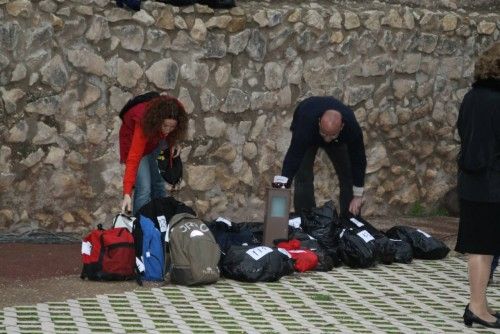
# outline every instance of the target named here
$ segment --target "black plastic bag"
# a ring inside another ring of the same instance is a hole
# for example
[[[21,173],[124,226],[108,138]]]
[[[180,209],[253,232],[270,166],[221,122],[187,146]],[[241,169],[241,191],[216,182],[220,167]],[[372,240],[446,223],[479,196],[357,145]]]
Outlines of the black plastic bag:
[[[227,223],[223,221],[219,220],[214,220],[206,224],[212,233],[220,248],[223,254],[226,254],[231,246],[245,246],[258,245],[257,241],[254,237],[250,229],[242,229],[237,225],[241,224],[231,222]]]
[[[397,251],[395,246],[385,234],[363,218],[352,216],[342,220],[343,225],[348,228],[352,228],[354,231],[359,232],[365,230],[372,236],[373,236],[376,247],[376,260],[384,264],[390,264],[395,262],[395,256]]]
[[[294,273],[293,261],[290,256],[286,251],[264,246],[252,247],[254,246],[231,246],[222,261],[221,269],[223,276],[239,281],[250,282],[271,282],[279,280],[283,276]]]
[[[407,242],[402,240],[396,239],[390,239],[389,237],[389,241],[392,246],[395,250],[394,258],[394,262],[399,263],[403,263],[408,264],[412,262],[413,258],[413,251],[411,245]]]
[[[331,257],[335,258],[337,255],[338,240],[336,237],[340,224],[337,212],[332,201],[328,201],[321,207],[310,209],[303,209],[301,216],[301,228],[312,237],[315,238]]]
[[[358,216],[354,217],[353,215],[342,220],[343,225],[348,228],[360,229],[364,229],[366,230],[376,239],[385,237],[385,234],[363,218]]]
[[[409,226],[394,226],[385,233],[389,238],[396,239],[400,239],[409,243],[412,248],[414,257],[421,259],[440,259],[445,258],[450,250],[442,241],[435,238],[423,231]]]
[[[313,270],[318,271],[329,271],[333,269],[333,267],[337,267],[341,265],[341,261],[336,252],[332,256],[320,245],[318,241],[306,233],[300,228],[294,228],[290,227],[289,232],[289,239],[297,239],[301,241],[301,246],[305,248],[309,249],[315,252],[318,257],[318,266]]]
[[[377,261],[377,246],[375,242],[375,238],[366,230],[360,230],[360,231],[350,228],[346,228],[339,234],[339,242],[338,253],[343,263],[352,268],[366,268],[374,266]]]
[[[263,236],[264,226],[263,222],[239,222],[233,224],[233,230],[247,233],[248,232],[252,234],[252,243],[255,245],[261,245],[263,241]]]

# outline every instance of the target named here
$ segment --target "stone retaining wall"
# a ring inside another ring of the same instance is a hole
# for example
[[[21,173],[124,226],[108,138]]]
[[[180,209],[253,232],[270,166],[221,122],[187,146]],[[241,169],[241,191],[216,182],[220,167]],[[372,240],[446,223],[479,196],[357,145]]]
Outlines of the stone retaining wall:
[[[0,0],[0,134],[0,229],[27,229],[41,227],[57,231],[85,231],[97,222],[108,222],[120,205],[123,167],[118,163],[118,111],[131,96],[149,90],[163,90],[180,97],[189,112],[189,138],[183,145],[182,157],[185,162],[185,179],[175,196],[191,205],[206,219],[222,215],[238,220],[262,218],[264,192],[273,175],[278,174],[290,139],[289,127],[296,102],[308,96],[328,94],[339,97],[354,109],[364,131],[368,163],[364,214],[404,214],[416,203],[430,210],[438,206],[443,196],[455,183],[457,143],[454,126],[460,102],[472,80],[473,62],[477,54],[499,38],[500,15],[456,9],[434,10],[376,2],[292,1],[263,2],[239,1],[239,6],[229,11],[214,10],[200,5],[179,8],[146,0],[141,11],[136,13],[117,8],[108,0],[45,0],[37,2]],[[327,156],[321,153],[316,164],[316,192],[318,204],[327,200],[338,187]]]

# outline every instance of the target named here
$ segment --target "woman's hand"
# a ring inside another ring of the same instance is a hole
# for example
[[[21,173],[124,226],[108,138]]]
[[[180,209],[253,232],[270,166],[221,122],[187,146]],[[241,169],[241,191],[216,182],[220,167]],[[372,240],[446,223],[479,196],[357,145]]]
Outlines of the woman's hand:
[[[174,158],[180,155],[181,151],[181,147],[180,146],[176,144],[174,147],[174,154],[173,156]]]
[[[122,207],[122,212],[128,214],[130,214],[132,211],[132,202],[131,197],[129,194],[125,194],[123,198]]]

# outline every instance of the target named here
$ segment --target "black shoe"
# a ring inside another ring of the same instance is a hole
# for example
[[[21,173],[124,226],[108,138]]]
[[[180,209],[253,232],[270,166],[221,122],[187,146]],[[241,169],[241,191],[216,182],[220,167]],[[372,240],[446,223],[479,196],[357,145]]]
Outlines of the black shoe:
[[[500,328],[500,318],[496,318],[496,321],[492,322],[488,322],[481,319],[471,312],[468,304],[465,309],[464,316],[463,314],[464,324],[468,327],[472,327],[473,323],[476,323],[482,325],[486,327],[495,328]]]
[[[207,5],[211,8],[231,8],[236,6],[234,0],[198,0],[197,2],[200,4]]]

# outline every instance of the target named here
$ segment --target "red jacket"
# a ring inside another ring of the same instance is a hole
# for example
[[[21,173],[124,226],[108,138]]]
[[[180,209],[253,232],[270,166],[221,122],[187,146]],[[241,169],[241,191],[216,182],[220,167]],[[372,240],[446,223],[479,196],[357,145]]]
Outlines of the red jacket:
[[[143,132],[141,125],[142,120],[146,111],[147,102],[136,105],[127,111],[123,118],[123,122],[120,128],[119,134],[120,156],[120,162],[126,164],[125,173],[123,181],[123,194],[131,194],[136,178],[138,168],[141,158],[152,152],[158,145],[160,140],[166,137],[159,135],[153,138],[148,139]]]

